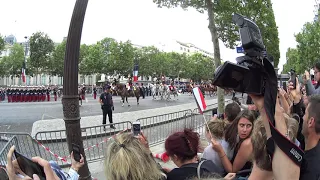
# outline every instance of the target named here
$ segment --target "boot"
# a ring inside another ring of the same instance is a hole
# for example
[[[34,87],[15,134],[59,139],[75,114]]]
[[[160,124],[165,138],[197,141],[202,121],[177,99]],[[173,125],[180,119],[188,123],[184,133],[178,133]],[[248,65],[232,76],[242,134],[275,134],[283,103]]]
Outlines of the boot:
[[[116,129],[114,125],[110,125],[110,128],[115,129]]]

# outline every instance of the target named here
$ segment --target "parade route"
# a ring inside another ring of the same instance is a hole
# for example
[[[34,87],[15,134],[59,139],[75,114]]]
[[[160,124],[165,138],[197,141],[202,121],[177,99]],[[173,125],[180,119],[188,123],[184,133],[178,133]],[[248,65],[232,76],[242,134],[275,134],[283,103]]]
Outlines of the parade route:
[[[63,117],[61,99],[56,102],[52,101],[48,102],[15,103],[0,103],[0,132],[24,132],[31,133],[33,123],[37,121],[42,120],[62,119]],[[129,98],[129,102],[131,106],[126,105],[122,108],[120,101],[120,97],[114,97],[114,103],[115,109],[114,114],[119,113],[131,112],[164,107],[186,104],[195,102],[193,96],[185,94],[182,94],[178,100],[172,100],[168,101],[162,100],[152,100],[152,97],[149,96],[144,99],[140,98],[140,105],[137,105],[135,98]],[[83,101],[83,105],[80,108],[80,113],[81,117],[85,117],[92,116],[102,115],[101,109],[97,99],[95,101],[92,96],[88,95],[87,97],[88,101]],[[207,96],[206,100],[215,99],[217,97],[211,97]]]

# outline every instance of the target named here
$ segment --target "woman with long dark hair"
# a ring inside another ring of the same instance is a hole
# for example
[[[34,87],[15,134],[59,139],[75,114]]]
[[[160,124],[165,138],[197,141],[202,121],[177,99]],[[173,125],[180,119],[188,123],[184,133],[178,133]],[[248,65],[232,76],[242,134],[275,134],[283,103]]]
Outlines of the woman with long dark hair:
[[[304,83],[306,87],[306,92],[308,96],[311,95],[316,94],[320,94],[320,87],[319,89],[320,83],[320,61],[316,63],[314,67],[314,78],[317,83],[317,84],[318,85],[314,86],[311,81],[309,72],[305,70]]]
[[[212,147],[219,155],[222,163],[226,172],[237,172],[243,170],[251,169],[252,166],[251,157],[253,149],[250,136],[252,132],[254,122],[256,118],[254,114],[251,110],[242,110],[238,115],[229,127],[225,130],[225,139],[229,144],[229,148],[234,149],[234,153],[231,161],[228,159],[227,154],[219,142],[213,139],[212,142]]]

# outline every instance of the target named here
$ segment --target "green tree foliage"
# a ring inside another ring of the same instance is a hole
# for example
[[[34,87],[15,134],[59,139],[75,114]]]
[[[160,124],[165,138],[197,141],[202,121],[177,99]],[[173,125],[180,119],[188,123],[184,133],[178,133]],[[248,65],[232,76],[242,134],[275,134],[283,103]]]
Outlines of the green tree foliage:
[[[1,56],[1,51],[5,49],[5,43],[4,39],[0,34],[0,54]]]
[[[24,61],[24,51],[23,47],[19,44],[15,43],[10,49],[10,53],[9,56],[6,56],[1,59],[1,65],[3,66],[3,70],[2,74],[5,75],[12,76],[12,78],[15,77],[20,77],[21,75],[22,66]]]
[[[289,72],[290,72],[291,69],[293,69],[298,73],[300,74],[304,72],[304,68],[300,65],[300,59],[298,50],[294,48],[288,48],[287,52],[286,53],[286,64],[283,65],[283,72],[281,72],[285,74]]]
[[[296,48],[290,48],[287,50],[286,57],[286,64],[284,64],[283,68],[283,73],[287,73],[291,68],[296,70],[296,72],[300,74],[309,69],[313,67],[316,62],[319,61],[320,47],[320,24],[317,22],[311,22],[313,23],[308,22],[303,26],[302,31],[295,35],[295,36],[297,44]]]
[[[66,41],[63,41],[62,43],[55,47],[55,49],[53,53],[52,52],[51,60],[48,66],[48,70],[50,73],[50,75],[56,76],[63,77],[64,69],[65,49],[66,51]]]
[[[35,74],[39,74],[47,70],[51,63],[50,62],[51,57],[50,57],[54,49],[54,44],[53,42],[48,35],[42,32],[35,32],[30,38],[30,62],[29,60],[30,65],[28,66],[32,66],[35,70]]]
[[[205,81],[213,78],[214,70],[213,72],[214,67],[213,62],[210,58],[206,57],[201,54],[197,53],[194,54],[188,57],[189,59],[189,63],[187,67],[186,71],[189,75],[188,79],[189,78],[194,80],[192,81],[199,82],[203,80]]]
[[[120,42],[118,45],[118,49],[117,49],[113,60],[115,61],[115,65],[114,67],[116,71],[120,74],[124,75],[131,74],[132,77],[133,66],[134,64],[134,56],[135,58],[134,51],[135,51],[130,41],[125,41],[127,42]]]
[[[80,62],[85,66],[81,66],[81,74],[88,75],[95,73],[102,73],[104,65],[103,63],[104,59],[103,48],[98,42],[98,44],[90,45],[88,48],[87,56]]]
[[[222,1],[215,1],[214,7],[214,11],[216,19],[219,38],[223,41],[226,46],[233,49],[240,44],[240,37],[238,32],[238,28],[232,21],[231,13],[238,13],[243,15],[254,21],[259,26],[263,40],[265,46],[269,54],[270,54],[274,57],[275,67],[277,67],[279,62],[280,57],[279,44],[278,29],[276,25],[274,14],[272,6],[271,0],[226,0]]]
[[[103,50],[103,60],[102,64],[103,68],[101,73],[108,74],[114,74],[115,69],[116,70],[115,66],[116,67],[117,63],[116,59],[119,59],[120,57],[119,45],[117,41],[115,39],[106,37],[108,38],[105,38],[99,42],[97,43],[100,44],[102,46]]]

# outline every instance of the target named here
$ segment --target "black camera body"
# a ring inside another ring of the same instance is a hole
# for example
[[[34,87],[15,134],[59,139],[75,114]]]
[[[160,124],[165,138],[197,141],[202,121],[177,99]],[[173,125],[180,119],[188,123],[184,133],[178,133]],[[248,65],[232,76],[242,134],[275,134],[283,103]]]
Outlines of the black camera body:
[[[261,35],[259,27],[252,21],[247,18],[243,16],[238,14],[234,14],[232,19],[235,24],[239,26],[240,37],[245,54],[245,56],[238,57],[236,58],[237,64],[228,61],[223,64],[216,69],[213,84],[222,88],[227,89],[232,89],[237,92],[259,95],[264,94],[264,90],[266,77],[264,74],[264,69],[263,62],[266,58],[270,61],[266,52]]]

